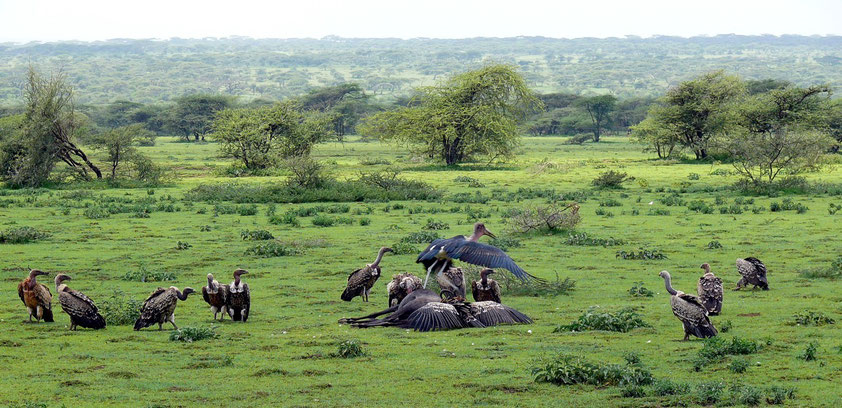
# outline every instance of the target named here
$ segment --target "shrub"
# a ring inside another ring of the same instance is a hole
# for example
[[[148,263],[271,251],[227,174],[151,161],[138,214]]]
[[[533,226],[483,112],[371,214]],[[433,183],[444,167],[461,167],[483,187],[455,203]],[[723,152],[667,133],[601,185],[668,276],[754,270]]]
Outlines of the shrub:
[[[365,158],[359,160],[360,165],[366,166],[381,165],[389,165],[392,163],[388,160],[383,158],[375,157],[365,157]]]
[[[616,239],[612,237],[606,239],[590,237],[587,233],[584,232],[580,233],[570,233],[564,243],[568,245],[587,246],[601,246],[605,247],[625,244],[624,240]]]
[[[654,292],[644,287],[644,282],[635,282],[634,284],[628,291],[629,294],[634,297],[654,297]]]
[[[110,213],[107,209],[100,207],[89,207],[84,210],[83,214],[86,218],[93,219],[101,219],[110,217]]]
[[[719,331],[722,333],[727,333],[732,329],[733,325],[732,321],[730,320],[726,320],[720,324],[719,327]]]
[[[599,205],[601,207],[618,207],[622,206],[622,203],[617,200],[613,199],[608,199],[600,202]]]
[[[256,205],[253,204],[249,206],[239,206],[237,209],[239,215],[244,216],[253,216],[257,214],[258,210]]]
[[[275,238],[269,231],[263,230],[253,230],[255,231],[248,230],[244,230],[240,232],[240,237],[244,240],[249,240],[253,241],[258,240],[270,240]]]
[[[747,369],[749,365],[749,361],[746,359],[734,359],[728,366],[729,370],[734,373],[744,373]]]
[[[810,342],[802,353],[798,355],[798,358],[807,361],[813,361],[817,359],[816,355],[818,348],[818,343]]]
[[[284,224],[296,227],[300,226],[300,223],[296,216],[295,212],[288,212],[281,215],[274,215],[269,218],[269,224],[279,225]]]
[[[835,320],[821,312],[815,312],[810,310],[806,310],[803,312],[801,312],[794,315],[794,324],[808,326],[822,326],[828,324],[835,324]]]
[[[544,297],[564,295],[568,295],[575,287],[576,281],[567,277],[562,281],[557,274],[555,280],[545,281],[541,281],[533,280],[528,282],[524,282],[508,274],[499,274],[495,277],[505,289],[506,293],[513,296],[521,296]],[[480,279],[478,270],[475,275],[475,280]]]
[[[324,167],[318,162],[310,157],[305,155],[289,157],[284,162],[284,168],[292,174],[287,181],[288,185],[305,189],[321,187],[333,180],[326,174]]]
[[[420,252],[415,246],[410,243],[404,242],[399,242],[392,245],[393,253],[397,255],[418,254]]]
[[[699,352],[694,362],[694,370],[699,371],[705,366],[721,360],[728,355],[746,355],[756,353],[761,348],[757,342],[737,337],[732,338],[730,343],[720,337],[712,337],[714,338],[705,339],[703,347]]]
[[[729,206],[724,206],[720,207],[719,212],[720,210],[720,214],[730,214],[734,215],[738,214],[742,214],[743,211],[741,206],[736,204],[733,204]]]
[[[706,405],[712,405],[717,403],[721,398],[723,393],[724,387],[723,383],[710,382],[706,383],[700,383],[695,386],[695,397],[698,403]]]
[[[182,241],[178,240],[176,245],[175,248],[177,250],[186,250],[192,247],[192,245],[187,242]]]
[[[0,232],[0,244],[24,244],[43,239],[49,238],[51,234],[36,229],[28,226],[8,229]]]
[[[515,238],[509,237],[499,237],[490,239],[489,244],[498,248],[504,251],[508,251],[511,248],[517,248],[522,246],[521,241]]]
[[[693,211],[699,213],[707,214],[711,214],[714,212],[714,208],[710,206],[701,200],[696,200],[689,202],[687,206],[688,210]]]
[[[639,385],[626,385],[621,389],[620,394],[622,397],[629,398],[641,398],[646,396],[646,389]]]
[[[575,321],[571,324],[558,326],[553,331],[554,333],[563,332],[579,332],[593,330],[620,332],[624,333],[637,328],[646,327],[651,327],[642,320],[642,316],[633,309],[628,307],[621,309],[616,313],[598,311],[598,307],[591,307]]]
[[[425,230],[420,231],[411,233],[401,238],[400,242],[412,244],[428,244],[437,239],[442,238],[437,232]]]
[[[563,206],[553,202],[552,204],[545,206],[528,207],[524,209],[511,211],[507,214],[506,223],[513,230],[518,233],[524,234],[532,232],[554,233],[565,231],[572,231],[579,222],[581,218],[578,212],[579,206],[575,203],[567,204]]]
[[[355,340],[347,340],[339,343],[337,351],[331,354],[333,357],[344,358],[353,358],[360,357],[368,355],[368,354],[359,343]]]
[[[625,250],[617,251],[615,257],[620,258],[626,260],[661,260],[669,258],[659,250],[655,249],[650,250],[641,248],[638,252],[633,251],[627,252]]]
[[[127,325],[135,324],[134,323],[140,315],[140,308],[144,302],[129,298],[123,291],[115,289],[112,293],[110,297],[101,302],[99,306],[103,316],[108,326]]]
[[[777,405],[782,404],[788,399],[793,399],[795,392],[794,388],[785,388],[777,386],[773,386],[766,390],[766,400],[768,404]]]
[[[424,227],[423,228],[427,230],[445,230],[451,228],[448,224],[443,222],[437,221],[431,218],[428,218]]]
[[[662,203],[667,206],[684,206],[686,203],[686,201],[682,199],[676,194],[669,196],[664,199],[661,200]]]
[[[691,180],[698,180],[700,179],[700,175],[697,173],[692,173],[688,174],[688,179]]]
[[[611,189],[615,189],[622,188],[622,183],[632,179],[629,178],[627,173],[623,173],[617,172],[613,170],[609,170],[609,171],[602,173],[596,178],[592,180],[592,184],[598,188]]]
[[[736,393],[737,398],[735,399],[740,403],[749,406],[754,406],[760,404],[763,399],[763,391],[759,388],[751,386],[742,386],[737,388]]]
[[[686,394],[690,392],[690,385],[686,383],[682,383],[674,382],[670,380],[666,379],[654,380],[652,387],[655,396],[660,396],[679,395]]]
[[[714,241],[710,241],[707,245],[707,249],[721,249],[723,248],[722,244],[718,241],[716,240],[712,240]]]
[[[366,186],[373,187],[385,191],[390,199],[395,200],[428,200],[440,198],[442,193],[425,182],[412,180],[407,180],[400,177],[400,170],[394,169],[380,171],[363,173],[362,171],[357,182]]]
[[[481,191],[475,191],[474,193],[462,192],[454,194],[448,199],[452,202],[459,203],[486,204],[492,198],[481,194]]]
[[[610,217],[614,217],[614,213],[610,211],[607,211],[602,208],[597,208],[595,211],[595,215]]]
[[[666,209],[656,208],[650,208],[648,212],[647,211],[647,215],[654,216],[668,216],[670,215],[670,211]]]
[[[197,341],[215,338],[219,335],[215,334],[215,329],[212,325],[210,328],[202,327],[186,327],[170,332],[169,341],[178,341],[191,343]]]
[[[359,219],[359,225],[362,226],[366,226],[371,224],[371,219],[366,217],[365,217]]]
[[[313,217],[312,222],[313,225],[323,227],[328,227],[332,226],[336,223],[336,219],[330,216],[320,215],[316,215],[318,216]]]
[[[624,365],[600,363],[596,365],[578,356],[560,355],[531,368],[534,381],[541,383],[549,383],[557,385],[563,385],[586,384],[600,386],[608,385],[631,386],[640,386],[652,384],[653,380],[651,373],[646,369],[636,365]]]
[[[263,257],[274,257],[298,255],[301,251],[298,249],[288,245],[286,245],[276,240],[265,242],[250,248],[245,251],[245,255],[253,255]]]
[[[150,271],[145,268],[145,266],[141,265],[138,270],[127,271],[122,277],[122,280],[138,282],[155,282],[172,281],[176,280],[176,276],[173,272],[161,271]]]

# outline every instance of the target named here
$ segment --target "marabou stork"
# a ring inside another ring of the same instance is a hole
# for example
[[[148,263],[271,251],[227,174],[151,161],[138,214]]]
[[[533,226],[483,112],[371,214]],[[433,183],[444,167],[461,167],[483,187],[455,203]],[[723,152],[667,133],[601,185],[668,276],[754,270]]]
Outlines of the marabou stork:
[[[423,263],[427,273],[424,283],[425,289],[431,272],[436,267],[440,265],[438,275],[441,276],[443,272],[452,266],[453,260],[459,260],[471,264],[491,268],[504,268],[523,281],[531,279],[541,280],[520,268],[505,252],[500,249],[490,245],[478,242],[479,238],[485,235],[495,238],[495,235],[488,231],[483,223],[477,222],[474,226],[474,233],[470,236],[457,236],[447,239],[438,239],[432,242],[417,258],[416,263]]]

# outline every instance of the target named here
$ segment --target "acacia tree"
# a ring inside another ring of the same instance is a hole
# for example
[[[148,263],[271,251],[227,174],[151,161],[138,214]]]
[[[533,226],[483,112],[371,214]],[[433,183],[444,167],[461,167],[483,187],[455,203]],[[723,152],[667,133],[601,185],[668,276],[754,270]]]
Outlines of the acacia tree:
[[[833,139],[827,134],[827,110],[830,92],[828,86],[814,86],[806,88],[788,86],[750,97],[740,104],[737,110],[737,125],[722,142],[723,146],[733,157],[735,169],[755,185],[765,182],[771,183],[783,171],[793,174],[820,166],[822,156],[833,143]]]
[[[408,106],[372,115],[365,121],[360,130],[363,135],[378,137],[383,140],[407,145],[431,158],[438,158],[450,166],[477,156],[486,156],[491,158],[511,156],[519,142],[517,126],[529,112],[542,108],[542,103],[527,86],[523,78],[511,65],[491,65],[480,69],[459,74],[439,85],[417,89],[415,98]]]
[[[29,67],[24,88],[25,108],[21,122],[17,139],[18,152],[9,158],[15,162],[4,164],[4,178],[12,184],[32,187],[39,186],[46,182],[58,162],[63,162],[79,176],[85,179],[89,179],[89,171],[93,172],[97,178],[102,178],[102,174],[98,167],[92,163],[83,150],[75,142],[84,118],[74,110],[72,87],[67,85],[65,75],[60,73],[44,77],[33,67]]]
[[[230,108],[233,104],[233,97],[222,95],[195,94],[181,97],[177,99],[168,119],[168,126],[171,130],[185,138],[189,142],[191,135],[196,142],[201,139],[204,140],[204,135],[208,132],[217,112]]]
[[[250,108],[230,109],[219,112],[212,125],[211,137],[222,143],[220,150],[221,156],[232,158],[241,162],[246,169],[253,170],[264,169],[275,165],[278,159],[308,155],[315,144],[332,136],[332,115],[312,111],[308,112],[301,111],[299,104],[288,101],[269,106]]]
[[[140,123],[114,128],[95,136],[92,141],[95,147],[103,150],[106,154],[106,159],[111,169],[110,179],[115,181],[117,174],[117,170],[120,164],[136,159],[140,155],[134,145],[148,139],[153,136],[152,132],[147,129]]]
[[[647,116],[653,120],[653,125],[673,133],[683,146],[691,149],[698,160],[708,157],[708,145],[712,137],[722,132],[729,123],[730,106],[745,92],[745,85],[738,77],[727,75],[722,71],[716,71],[682,83],[669,90],[659,105],[652,106]]]
[[[593,142],[599,142],[602,131],[610,123],[610,114],[614,111],[617,100],[613,95],[600,95],[596,96],[583,98],[576,102],[583,108],[584,108],[591,120],[592,124]]]

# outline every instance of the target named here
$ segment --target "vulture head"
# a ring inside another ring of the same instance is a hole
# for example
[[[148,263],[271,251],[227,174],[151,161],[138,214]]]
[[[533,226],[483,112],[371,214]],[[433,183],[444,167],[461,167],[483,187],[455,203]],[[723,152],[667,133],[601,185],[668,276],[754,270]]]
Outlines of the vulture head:
[[[189,287],[185,287],[183,291],[179,292],[177,292],[177,295],[178,299],[183,301],[186,300],[189,294],[195,293],[194,289]]]
[[[705,263],[701,264],[700,268],[705,270],[706,273],[710,273],[710,269],[711,269],[709,264],[708,263]]]
[[[209,273],[207,276],[208,283],[208,287],[213,287],[213,284],[214,278],[213,274]]]
[[[48,273],[37,269],[31,269],[30,273],[30,277],[32,277],[34,278],[38,276],[44,275],[48,275]]]
[[[237,269],[236,271],[235,269],[233,276],[238,279],[241,275],[248,274],[248,271],[243,269]]]
[[[71,280],[71,277],[65,274],[57,274],[55,278],[55,282],[56,286],[57,286],[61,285],[63,281],[67,280]]]

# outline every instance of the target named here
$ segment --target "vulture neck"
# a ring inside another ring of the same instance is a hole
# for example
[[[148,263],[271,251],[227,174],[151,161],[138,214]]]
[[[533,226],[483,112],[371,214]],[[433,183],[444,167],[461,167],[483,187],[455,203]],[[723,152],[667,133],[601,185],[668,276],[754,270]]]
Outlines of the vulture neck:
[[[214,279],[210,278],[208,278],[208,288],[215,291],[217,289],[218,283]]]
[[[182,292],[177,289],[175,289],[176,295],[179,300],[185,301],[187,298],[188,294]]]
[[[234,280],[234,286],[239,286],[240,284],[240,277],[239,275],[235,275]]]
[[[666,290],[672,295],[677,295],[678,292],[671,286],[671,276],[667,274],[664,278]]]
[[[381,249],[378,254],[377,258],[375,260],[371,265],[372,268],[376,268],[378,266],[382,259],[384,255],[385,251],[382,249]]]
[[[482,273],[481,276],[481,283],[483,287],[487,287],[488,283],[487,275],[486,273]]]
[[[30,290],[34,288],[38,282],[36,281],[37,275],[32,274],[31,273],[29,277],[28,288],[26,288]]]

